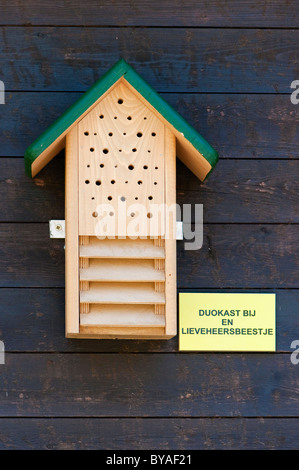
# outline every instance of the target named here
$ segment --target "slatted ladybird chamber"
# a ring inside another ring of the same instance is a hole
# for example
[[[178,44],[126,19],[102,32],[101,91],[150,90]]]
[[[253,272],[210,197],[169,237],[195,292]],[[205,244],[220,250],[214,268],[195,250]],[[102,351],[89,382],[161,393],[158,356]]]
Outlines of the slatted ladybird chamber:
[[[177,331],[175,209],[176,199],[176,155],[203,181],[216,163],[218,157],[214,149],[171,108],[125,61],[121,60],[28,148],[25,155],[26,172],[33,178],[64,146],[66,158],[66,237],[65,244],[66,266],[66,336],[82,338],[146,338],[160,339],[173,337]]]

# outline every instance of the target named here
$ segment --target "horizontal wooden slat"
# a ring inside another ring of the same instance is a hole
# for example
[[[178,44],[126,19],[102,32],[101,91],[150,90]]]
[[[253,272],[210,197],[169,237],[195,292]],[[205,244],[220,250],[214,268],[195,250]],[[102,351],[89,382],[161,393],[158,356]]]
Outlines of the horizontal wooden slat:
[[[154,306],[140,305],[105,305],[101,306],[97,305],[90,305],[89,313],[80,315],[80,325],[99,326],[140,326],[138,327],[147,326],[165,326],[165,319],[164,315],[159,315],[155,314]]]
[[[140,304],[165,304],[165,297],[164,293],[156,292],[154,287],[154,283],[147,283],[143,282],[139,283],[132,282],[124,283],[120,283],[116,282],[112,283],[100,282],[102,283],[90,282],[88,291],[80,291],[80,303],[93,303],[104,304],[108,303],[113,304],[123,303]]]
[[[132,352],[136,353],[151,352],[178,352],[178,337],[165,341],[109,341],[70,340],[64,338],[64,289],[56,289],[0,288],[0,304],[6,307],[1,314],[1,323],[0,340],[4,341],[7,351],[22,352],[27,351],[56,352],[54,351],[69,352]],[[276,323],[277,333],[276,337],[277,351],[291,353],[290,345],[295,338],[294,334],[299,328],[299,318],[297,313],[299,309],[299,290],[285,289],[273,289],[265,291],[276,293]],[[189,289],[190,292],[218,292],[217,290]],[[266,292],[261,289],[248,290],[244,289],[238,292]],[[221,292],[233,292],[235,291],[221,289]],[[179,292],[185,292],[188,290],[179,288]]]
[[[128,238],[124,239],[110,239],[106,238],[101,240],[94,237],[90,237],[88,245],[84,245],[80,246],[80,256],[83,258],[99,258],[106,259],[104,258],[129,259],[165,259],[165,251],[163,247],[155,246],[154,239],[132,239]]]
[[[50,2],[30,0],[20,6],[17,0],[4,0],[0,24],[51,25],[83,25],[111,26],[115,25],[123,27],[128,25],[141,26],[176,26],[181,27],[194,26],[257,27],[298,27],[298,19],[294,13],[297,2],[284,0],[272,0],[268,2],[259,3],[253,0],[240,1],[236,0],[230,0],[223,3],[219,0],[211,0],[207,2],[199,2],[195,0],[189,0],[182,2],[178,0],[167,0],[162,2],[145,0],[113,0],[103,0],[99,3],[89,0],[84,3],[77,1],[70,3],[66,1],[54,1]]]
[[[299,201],[298,182],[299,160],[264,160],[222,159],[206,181],[202,183],[181,163],[177,161],[177,200],[183,216],[183,204],[192,204],[192,219],[194,223],[194,204],[203,204],[204,223],[233,223],[240,222],[299,223]],[[0,158],[0,222],[47,222],[52,219],[64,219],[64,159],[59,157],[51,162],[33,181],[25,175],[23,158]],[[153,246],[153,240],[148,247],[146,240],[121,240],[123,249],[119,250],[116,240],[102,240],[95,243],[97,239],[91,239],[90,244],[81,248],[82,256],[102,257],[106,256],[148,258],[164,258],[164,248]]]
[[[107,451],[97,455],[99,465],[105,465],[108,457],[112,457],[111,451],[118,451],[117,458],[122,455],[121,451],[125,449],[133,451],[135,457],[150,460],[150,449],[160,450],[163,456],[162,451],[169,450],[171,456],[174,448],[185,452],[185,456],[189,455],[190,451],[211,450],[298,450],[298,418],[216,418],[176,418],[170,417],[165,419],[153,418],[89,418],[58,418],[54,419],[32,418],[0,418],[0,450],[97,450]],[[201,455],[196,452],[191,458],[191,463],[200,462]],[[51,462],[51,457],[56,458],[55,454],[49,453],[46,461]],[[146,455],[137,453],[143,450],[147,451]],[[186,456],[185,462],[189,461]]]
[[[185,250],[184,241],[177,241],[177,248],[178,288],[185,288],[297,288],[299,284],[299,258],[298,247],[299,225],[263,224],[204,224],[203,239],[203,247],[198,250]],[[48,224],[8,224],[0,224],[0,287],[64,287],[64,240],[58,239],[50,239]],[[197,227],[196,238],[198,244],[201,239],[201,228]],[[185,224],[184,228],[186,236],[187,227]]]
[[[201,90],[197,86],[194,94],[161,93],[162,97],[196,129],[219,153],[220,158],[262,158],[277,159],[298,158],[298,132],[299,107],[291,103],[290,95],[262,95],[258,94],[246,95],[246,89],[243,94],[201,94]],[[0,156],[23,156],[27,147],[44,131],[68,108],[79,99],[82,94],[70,92],[62,93],[29,93],[12,92],[6,94],[5,113],[0,114],[0,123],[2,131],[0,135]],[[57,180],[61,180],[61,174],[57,174]]]
[[[3,26],[0,31],[2,48],[2,59],[1,77],[5,79],[7,90],[43,91],[85,91],[122,56],[159,92],[225,92],[290,93],[290,84],[296,78],[297,68],[296,57],[299,31],[292,29],[283,30],[261,29],[245,29],[241,31],[237,28],[212,29],[182,28],[99,28],[65,27],[61,28],[49,27],[7,27]]]
[[[296,366],[291,363],[289,354],[129,354],[45,354],[11,354],[7,353],[5,367],[1,366],[0,417],[137,417],[205,417],[209,416],[228,417],[298,417],[299,407],[297,398],[298,384]]]
[[[103,259],[90,259],[88,267],[80,269],[80,281],[87,281],[126,282],[154,282],[165,281],[165,271],[155,269],[153,260],[125,260],[111,259],[107,260]]]

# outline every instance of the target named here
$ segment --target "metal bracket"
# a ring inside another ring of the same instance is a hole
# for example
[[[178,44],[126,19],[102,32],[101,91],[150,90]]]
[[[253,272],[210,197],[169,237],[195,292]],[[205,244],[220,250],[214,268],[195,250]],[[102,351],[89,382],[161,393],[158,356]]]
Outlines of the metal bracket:
[[[49,230],[50,238],[61,238],[61,239],[65,238],[65,220],[50,220],[49,223]],[[183,240],[183,222],[177,220],[176,225],[176,240]]]
[[[183,240],[184,236],[183,238],[183,222],[181,221],[177,221],[176,224],[176,240]]]
[[[50,220],[49,223],[49,230],[50,238],[65,238],[65,220]]]

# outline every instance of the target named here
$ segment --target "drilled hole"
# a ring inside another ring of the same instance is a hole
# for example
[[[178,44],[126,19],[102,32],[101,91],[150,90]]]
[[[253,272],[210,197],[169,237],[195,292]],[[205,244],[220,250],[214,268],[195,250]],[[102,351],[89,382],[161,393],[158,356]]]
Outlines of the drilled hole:
[[[138,197],[136,195],[135,200],[138,200]]]
[[[94,134],[95,135],[97,135],[96,131]]]
[[[88,164],[87,167],[88,168],[91,166]]]
[[[132,152],[136,152],[137,150],[138,149],[134,148],[133,147]]]
[[[101,119],[105,118],[104,117],[104,115],[102,114],[98,117]]]
[[[111,180],[111,184],[115,184],[115,180]]]
[[[141,138],[143,134],[141,133],[143,132],[138,132],[137,135],[137,137]]]
[[[135,215],[135,213],[133,212],[129,215],[132,217],[136,216]]]
[[[119,152],[122,152],[122,149],[119,149]]]
[[[140,179],[138,182],[138,185],[141,185],[142,183],[142,181]]]
[[[153,199],[153,196],[149,196],[148,199],[151,200]]]
[[[92,146],[90,149],[90,152],[94,152],[94,148]]]
[[[95,210],[92,214],[92,216],[96,218],[97,216],[98,218],[98,214]]]
[[[150,218],[152,218],[152,213],[148,212],[150,213],[147,213],[147,217]]]
[[[157,170],[158,168],[156,165],[155,169]]]
[[[101,181],[99,180],[97,180],[95,184],[98,186],[102,185],[101,184]]]
[[[147,167],[149,166],[145,165],[144,164],[143,169],[147,170],[149,168]]]
[[[107,198],[110,202],[112,200],[112,196],[108,196]]]
[[[144,117],[144,120],[148,119],[146,118],[148,117]]]
[[[134,166],[133,165],[129,165],[128,168],[129,170],[133,170],[134,168]]]
[[[128,115],[127,120],[132,120],[132,118],[133,117],[129,116]]]
[[[89,180],[85,180],[85,184],[89,184],[91,182]]]
[[[157,185],[157,182],[154,182],[154,185]]]
[[[156,134],[155,132],[151,132],[153,133],[151,134],[153,137],[157,135]]]
[[[100,168],[104,168],[104,164],[102,162],[100,165]]]
[[[114,116],[115,121],[117,118],[117,116]]]
[[[118,104],[123,104],[123,99],[119,98],[121,99],[118,99]]]
[[[88,130],[87,132],[86,130],[84,133],[85,136],[88,136],[89,134]]]
[[[106,148],[104,148],[103,151],[104,154],[108,154],[109,152],[110,151]]]
[[[128,181],[125,181],[125,184],[128,184]]]
[[[110,136],[113,136],[113,133],[111,132],[110,131],[108,135]]]
[[[151,150],[148,150],[148,153],[151,153]]]
[[[126,199],[123,195],[121,198],[120,196],[120,200],[124,202]]]

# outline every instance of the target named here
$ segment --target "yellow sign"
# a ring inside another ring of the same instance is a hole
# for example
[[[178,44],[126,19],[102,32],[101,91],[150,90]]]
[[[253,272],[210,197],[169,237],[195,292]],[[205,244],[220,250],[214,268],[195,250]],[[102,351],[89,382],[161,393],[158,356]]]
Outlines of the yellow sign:
[[[184,351],[276,351],[276,330],[275,307],[276,303],[275,294],[253,293],[179,293],[179,350]]]

